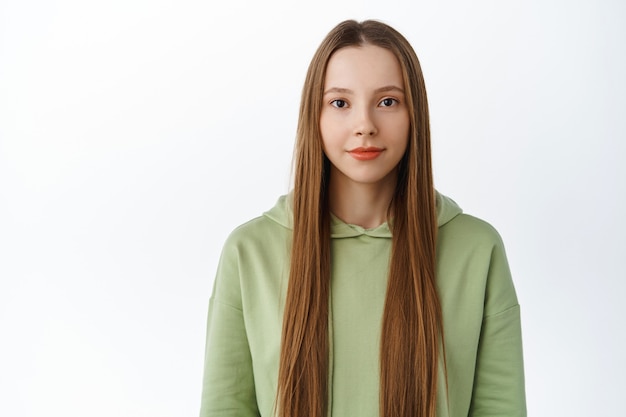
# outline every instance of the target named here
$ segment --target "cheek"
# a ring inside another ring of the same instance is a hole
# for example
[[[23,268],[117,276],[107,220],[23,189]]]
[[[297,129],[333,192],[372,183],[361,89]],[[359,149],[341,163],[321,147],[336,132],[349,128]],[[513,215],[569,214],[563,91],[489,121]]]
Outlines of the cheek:
[[[390,138],[393,138],[395,143],[399,146],[405,146],[408,144],[408,140],[410,132],[410,128],[408,118],[400,117],[387,125]]]
[[[410,132],[410,123],[408,115],[408,113],[399,124],[399,126],[401,126],[400,130],[401,130],[400,134],[404,139],[404,146],[406,147],[408,144]]]
[[[320,115],[319,124],[319,128],[321,136],[322,134],[322,139],[327,135],[328,127],[328,118],[329,117],[325,116],[325,112],[322,111]]]
[[[326,116],[326,118],[323,113],[320,118],[320,132],[322,140],[322,145],[325,150],[329,147],[332,147],[333,143],[336,142],[338,134],[338,124],[330,117]]]
[[[398,149],[403,156],[408,148],[409,143],[410,127],[407,120],[406,124],[400,123],[397,125],[397,129],[394,136],[397,138],[396,144]]]

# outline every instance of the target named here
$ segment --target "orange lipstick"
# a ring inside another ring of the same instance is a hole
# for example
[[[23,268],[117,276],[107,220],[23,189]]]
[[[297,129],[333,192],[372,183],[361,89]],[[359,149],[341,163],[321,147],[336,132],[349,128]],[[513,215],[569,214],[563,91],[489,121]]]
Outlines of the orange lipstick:
[[[367,161],[372,160],[378,157],[382,153],[384,149],[376,147],[359,147],[348,151],[349,154],[354,158],[361,161]]]

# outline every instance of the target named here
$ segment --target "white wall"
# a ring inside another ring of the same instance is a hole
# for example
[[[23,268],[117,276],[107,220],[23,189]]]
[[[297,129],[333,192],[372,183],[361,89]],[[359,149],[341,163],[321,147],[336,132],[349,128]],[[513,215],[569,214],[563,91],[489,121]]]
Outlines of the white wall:
[[[625,363],[624,321],[625,189],[626,111],[625,4],[617,0],[435,1],[367,1],[263,2],[149,1],[7,0],[0,2],[0,416],[192,416],[198,414],[207,303],[221,246],[230,229],[270,207],[278,196],[287,191],[299,95],[309,58],[327,31],[344,18],[378,18],[395,26],[411,40],[422,62],[430,97],[437,187],[470,212],[495,224],[506,242],[523,313],[529,416],[622,415]]]

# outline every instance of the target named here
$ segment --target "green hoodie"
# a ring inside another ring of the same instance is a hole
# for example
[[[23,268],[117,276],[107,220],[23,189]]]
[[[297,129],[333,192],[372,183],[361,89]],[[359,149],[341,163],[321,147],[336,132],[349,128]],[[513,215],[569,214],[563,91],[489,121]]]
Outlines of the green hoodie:
[[[463,213],[454,201],[437,193],[438,242],[437,247],[437,282],[442,303],[448,388],[446,393],[444,366],[440,364],[437,417],[485,416],[502,417],[526,416],[519,308],[501,238],[488,223]],[[282,196],[271,210],[235,229],[224,245],[209,305],[201,417],[221,417],[272,416],[275,402],[284,303],[289,274],[290,239],[292,231],[292,217],[289,196]],[[329,415],[337,417],[379,417],[379,347],[392,235],[386,223],[372,229],[346,224],[333,216],[331,223],[331,277],[330,326]]]

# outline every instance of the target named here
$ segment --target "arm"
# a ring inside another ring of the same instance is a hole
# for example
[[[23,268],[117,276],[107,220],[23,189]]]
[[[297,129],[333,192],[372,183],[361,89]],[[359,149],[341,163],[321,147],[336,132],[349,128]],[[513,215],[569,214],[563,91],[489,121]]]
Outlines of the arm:
[[[484,315],[478,348],[473,391],[469,417],[526,417],[526,411],[520,316],[520,312],[503,247],[500,241],[493,251],[487,284]]]
[[[209,306],[207,326],[204,376],[200,417],[259,417],[256,399],[251,357],[242,310],[238,268],[238,258],[236,249],[227,243],[219,265]]]

